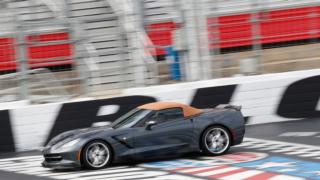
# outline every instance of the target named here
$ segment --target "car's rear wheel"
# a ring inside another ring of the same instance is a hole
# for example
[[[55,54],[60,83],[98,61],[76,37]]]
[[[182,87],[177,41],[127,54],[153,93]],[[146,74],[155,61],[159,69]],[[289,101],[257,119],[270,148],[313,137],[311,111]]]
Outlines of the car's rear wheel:
[[[224,127],[220,126],[211,126],[205,130],[202,136],[201,143],[202,150],[208,155],[219,155],[223,154],[229,150],[231,143],[231,139],[229,131]]]
[[[97,140],[96,140],[88,143],[83,150],[82,157],[82,161],[85,168],[92,169],[99,169],[103,168],[107,166],[111,163],[112,157],[112,153],[111,149],[109,145],[103,141]]]

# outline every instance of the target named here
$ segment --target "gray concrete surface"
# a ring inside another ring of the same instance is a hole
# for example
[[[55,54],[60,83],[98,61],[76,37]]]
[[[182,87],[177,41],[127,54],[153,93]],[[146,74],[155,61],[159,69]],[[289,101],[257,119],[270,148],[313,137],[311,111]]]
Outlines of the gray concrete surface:
[[[109,168],[96,171],[80,170],[55,171],[43,168],[40,165],[42,158],[39,152],[30,152],[10,154],[5,154],[0,156],[0,179],[10,180],[21,179],[27,180],[58,179],[90,180],[103,179],[111,179],[115,180],[128,179],[176,180],[181,179],[185,180],[212,179],[249,179],[253,180],[270,179],[286,179],[290,180],[311,179],[320,180],[320,119],[309,119],[305,120],[257,125],[252,125],[247,127],[246,138],[243,144],[232,148],[228,154],[222,156],[210,157],[203,156],[199,154],[194,154],[174,159],[159,160],[155,161],[119,164]]]

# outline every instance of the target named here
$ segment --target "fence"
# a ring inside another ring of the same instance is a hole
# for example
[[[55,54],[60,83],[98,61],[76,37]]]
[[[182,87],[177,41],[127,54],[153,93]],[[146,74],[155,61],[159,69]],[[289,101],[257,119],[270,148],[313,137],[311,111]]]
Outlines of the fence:
[[[8,1],[2,1],[0,4],[1,14],[0,12],[2,26],[0,37],[0,102],[12,101],[26,99],[39,103],[41,103],[66,100],[84,93],[85,89],[83,85],[87,78],[81,75],[80,67],[82,63],[78,59],[84,58],[78,55],[76,43],[81,41],[81,37],[76,37],[74,32],[75,26],[69,21],[59,17],[45,4],[40,1],[19,1],[12,0]]]
[[[166,1],[172,3],[158,3],[157,10],[161,9],[163,13],[172,14],[160,18],[152,19],[145,22],[147,30],[151,39],[157,47],[157,54],[160,59],[165,55],[164,47],[170,46],[174,47],[181,52],[182,58],[182,67],[186,66],[189,72],[192,71],[189,66],[195,62],[197,70],[196,75],[199,79],[203,79],[207,77],[226,77],[236,75],[240,75],[270,73],[315,68],[319,68],[319,48],[318,43],[320,35],[319,28],[320,10],[319,2],[315,1],[302,2],[296,1],[264,1],[248,0],[242,1],[232,0],[226,1],[211,0],[207,1],[190,1],[192,8],[182,1]],[[149,9],[145,11],[145,16],[156,16],[151,12],[155,12],[155,6],[148,5]],[[191,34],[196,41],[187,40]],[[191,52],[193,48],[199,51],[195,53]],[[192,18],[196,23],[192,24]],[[176,12],[173,14],[172,9]],[[211,74],[208,76],[203,74]]]
[[[1,17],[11,17],[0,22],[1,24],[12,22],[2,32],[0,36],[0,101],[11,101],[23,99],[29,99],[37,103],[67,100],[71,98],[87,96],[102,97],[118,94],[122,89],[135,87],[182,82],[224,77],[271,73],[309,69],[320,68],[320,48],[319,44],[320,34],[320,2],[313,0],[302,1],[296,0],[270,0],[266,1],[248,0],[163,0],[156,1],[146,0],[63,0],[55,1],[29,0],[21,1],[9,0],[2,2],[2,12]],[[50,9],[50,5],[55,4],[54,8]]]

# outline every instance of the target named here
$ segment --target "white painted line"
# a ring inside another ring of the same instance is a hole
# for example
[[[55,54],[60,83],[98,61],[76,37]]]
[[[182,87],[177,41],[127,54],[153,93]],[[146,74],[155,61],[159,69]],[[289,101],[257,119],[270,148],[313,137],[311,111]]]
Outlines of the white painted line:
[[[54,176],[61,175],[66,175],[77,174],[78,172],[77,171],[73,172],[63,172],[65,173],[61,172],[53,172],[49,170],[48,173],[40,173],[36,174],[37,176],[44,177],[50,177],[50,178]]]
[[[31,160],[29,161],[36,160],[40,160],[42,159],[43,161],[43,156],[38,155],[36,156],[28,156],[18,157],[12,158],[0,159],[0,162],[8,161],[21,160]]]
[[[269,140],[260,139],[252,138],[246,138],[243,140],[247,141],[246,140],[250,141],[261,142],[270,143],[282,145],[291,146],[306,148],[314,149],[316,150],[320,150],[320,147],[318,146],[309,145],[297,143],[292,143],[279,141]]]
[[[51,173],[53,172],[48,169],[41,167],[34,167],[36,168],[31,168],[20,171],[17,172],[19,173],[32,175],[45,174]]]
[[[209,167],[204,167],[194,168],[182,170],[179,171],[179,169],[177,172],[185,173],[189,173],[194,172],[201,170],[211,169],[215,167],[218,167],[216,166],[211,166]]]
[[[42,161],[28,161],[30,162],[22,161],[20,162],[8,161],[11,162],[6,164],[0,165],[0,167],[8,167],[17,165],[21,164],[22,165],[28,164],[29,165],[31,164],[41,166]]]
[[[299,151],[295,151],[286,153],[283,153],[289,155],[295,155],[302,154],[311,153],[315,151],[312,149],[300,149]]]
[[[282,149],[274,150],[272,150],[272,152],[279,153],[285,152],[296,151],[301,149],[301,147],[283,147]]]
[[[234,180],[245,179],[253,176],[256,175],[263,173],[264,173],[264,172],[256,170],[251,170],[243,172],[242,172],[227,176],[226,176],[220,179],[227,180]]]
[[[104,180],[108,179],[109,180],[124,180],[136,178],[135,179],[141,178],[145,178],[149,177],[165,175],[169,173],[162,171],[140,171],[138,172],[131,172],[118,174],[110,174],[95,176],[89,177],[85,177],[74,179],[77,180],[97,180],[99,179]]]
[[[16,164],[11,164],[5,167],[1,167],[0,169],[4,170],[17,171],[22,170],[26,168],[33,167],[41,167],[41,165],[37,163],[36,164],[24,163],[18,163]]]
[[[242,147],[250,149],[254,149],[266,151],[270,151],[276,153],[282,153],[288,155],[296,155],[300,157],[307,157],[315,159],[320,159],[320,147],[316,146],[303,144],[297,143],[292,143],[279,141],[250,138],[245,138],[244,140],[248,142],[251,142],[260,143],[262,144],[253,145],[249,147],[242,146]],[[269,147],[261,147],[269,143]]]
[[[281,134],[278,136],[283,137],[307,137],[314,136],[320,133],[318,132],[286,132]]]
[[[318,157],[319,156],[320,158],[320,152],[319,151],[317,152],[313,152],[301,155],[298,156],[305,157],[310,157],[317,156]]]
[[[149,178],[143,178],[139,180],[203,180],[201,177],[201,179],[199,178],[182,175],[174,174],[167,174],[169,175],[160,176]]]
[[[12,168],[4,169],[6,168],[2,169],[1,170],[13,172],[17,172],[17,173],[27,169],[30,168],[38,168],[36,167],[27,167],[23,168],[19,167],[21,168]]]
[[[239,147],[250,146],[258,143],[259,142],[248,141],[244,141],[244,142],[240,144],[235,146],[235,147]]]
[[[253,145],[246,148],[255,149],[256,149],[268,146],[269,148],[270,144],[268,143],[261,143],[259,144]]]
[[[275,150],[281,148],[286,147],[286,145],[283,145],[279,144],[281,145],[277,144],[270,144],[270,146],[268,147],[261,148],[258,150],[265,150],[263,151],[271,150]]]
[[[10,165],[14,163],[17,164],[16,162],[9,161],[7,162],[0,162],[0,168],[3,167],[7,167],[5,166]]]
[[[114,173],[121,174],[119,173],[123,174],[123,172],[138,171],[144,170],[144,168],[125,168],[127,169],[111,170],[106,169],[102,170],[92,171],[80,173],[67,175],[62,175],[50,176],[57,179],[69,179],[78,178],[84,176],[88,176],[95,175],[93,176],[104,174],[112,174]]]
[[[306,180],[303,178],[297,177],[286,175],[278,175],[273,177],[272,177],[268,180]]]
[[[240,169],[239,167],[227,167],[225,168],[216,170],[200,173],[194,175],[203,176],[209,176],[218,174],[227,172],[235,170]]]

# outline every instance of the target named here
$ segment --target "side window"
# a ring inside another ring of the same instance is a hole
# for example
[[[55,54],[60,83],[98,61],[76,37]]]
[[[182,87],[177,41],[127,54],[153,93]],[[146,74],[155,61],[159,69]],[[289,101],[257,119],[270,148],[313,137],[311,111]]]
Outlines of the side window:
[[[155,117],[156,113],[155,112],[151,112],[148,116],[143,119],[136,124],[135,127],[144,127],[145,126],[147,122],[152,121],[157,119],[155,119],[156,115]]]
[[[181,118],[185,117],[183,116],[183,112],[181,108],[171,108],[173,109],[168,109],[159,111],[157,114],[157,122],[160,123],[171,121]]]

